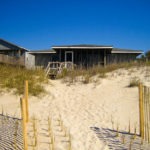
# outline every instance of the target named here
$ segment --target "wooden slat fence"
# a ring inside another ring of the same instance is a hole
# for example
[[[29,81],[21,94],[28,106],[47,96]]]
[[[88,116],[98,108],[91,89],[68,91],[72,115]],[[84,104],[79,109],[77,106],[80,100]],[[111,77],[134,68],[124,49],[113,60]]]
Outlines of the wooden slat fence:
[[[0,63],[11,64],[12,65],[16,65],[25,66],[25,57],[23,56],[17,57],[13,56],[15,57],[6,55],[3,54],[0,54]]]
[[[150,143],[150,87],[144,86],[141,84],[139,86],[139,102],[140,118],[140,134],[142,138]]]
[[[28,81],[25,81],[25,87],[24,94],[22,98],[20,98],[21,118],[22,119],[14,118],[10,117],[6,115],[5,117],[3,114],[3,108],[2,110],[2,114],[0,114],[0,150],[39,150],[43,149],[54,150],[58,149],[60,145],[63,146],[64,149],[68,150],[72,150],[72,144],[71,140],[72,140],[69,130],[64,126],[63,121],[60,115],[56,120],[56,118],[52,120],[50,116],[48,116],[47,120],[44,119],[45,124],[34,117],[32,118],[29,117],[29,111],[28,106],[29,108],[28,101]],[[58,132],[60,132],[60,136],[58,136]],[[45,141],[41,140],[43,137]]]
[[[24,94],[23,98],[20,99],[21,113],[21,119],[12,117],[10,116],[6,113],[6,115],[4,115],[3,111],[3,107],[2,109],[2,113],[0,115],[0,150],[28,150],[28,146],[27,131],[27,124],[29,120],[28,103],[28,81],[25,81],[25,85]]]

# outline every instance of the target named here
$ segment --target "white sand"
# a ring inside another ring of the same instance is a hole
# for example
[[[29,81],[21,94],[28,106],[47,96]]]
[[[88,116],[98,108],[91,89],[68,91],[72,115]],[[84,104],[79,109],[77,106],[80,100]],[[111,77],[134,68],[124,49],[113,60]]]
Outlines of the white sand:
[[[57,130],[55,123],[60,114],[64,124],[70,131],[72,138],[72,150],[100,150],[109,149],[106,142],[97,136],[96,132],[93,131],[93,128],[99,129],[103,128],[108,129],[117,129],[117,123],[120,131],[128,131],[129,119],[131,124],[131,132],[135,133],[134,132],[135,126],[139,132],[139,115],[138,92],[138,87],[129,88],[128,86],[132,78],[138,77],[145,84],[150,86],[150,79],[149,70],[145,68],[134,68],[128,70],[120,69],[111,73],[107,74],[107,78],[101,79],[96,79],[96,81],[89,84],[83,84],[78,82],[72,85],[68,85],[68,83],[64,83],[60,80],[50,80],[51,84],[46,86],[47,94],[44,96],[38,97],[29,97],[30,111],[30,117],[35,115],[39,122],[39,128],[46,127],[46,121],[49,115],[51,116],[54,123],[54,130]],[[0,105],[3,105],[5,111],[11,115],[19,115],[19,97],[13,95],[9,93],[5,93],[0,96]],[[57,149],[63,149],[63,146],[56,145]],[[39,139],[43,140],[45,137],[39,134]],[[46,145],[39,148],[48,149]],[[112,126],[112,120],[115,123]],[[56,132],[56,138],[58,136]],[[117,147],[117,144],[114,146]]]

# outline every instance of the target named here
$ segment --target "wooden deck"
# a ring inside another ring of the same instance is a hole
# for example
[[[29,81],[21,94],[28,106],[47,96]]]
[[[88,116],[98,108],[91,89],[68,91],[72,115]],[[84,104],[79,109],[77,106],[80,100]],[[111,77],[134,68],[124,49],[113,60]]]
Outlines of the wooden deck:
[[[24,56],[19,57],[15,57],[2,54],[0,54],[0,63],[8,64],[21,66],[25,66],[25,60]]]

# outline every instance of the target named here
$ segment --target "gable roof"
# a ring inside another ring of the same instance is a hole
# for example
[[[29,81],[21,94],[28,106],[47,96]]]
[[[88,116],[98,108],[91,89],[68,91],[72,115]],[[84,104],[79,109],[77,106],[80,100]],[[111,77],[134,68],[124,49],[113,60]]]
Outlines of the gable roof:
[[[142,54],[144,52],[141,50],[137,50],[123,49],[117,48],[113,48],[111,52],[112,53],[131,53],[129,54],[133,53],[138,54]]]
[[[64,45],[56,46],[52,46],[53,49],[102,49],[103,48],[107,49],[111,49],[114,47],[111,45],[106,45],[108,46],[104,45],[100,45],[86,44],[81,44],[77,45]]]
[[[0,50],[21,50],[30,51],[24,48],[14,44],[2,39],[0,39]]]

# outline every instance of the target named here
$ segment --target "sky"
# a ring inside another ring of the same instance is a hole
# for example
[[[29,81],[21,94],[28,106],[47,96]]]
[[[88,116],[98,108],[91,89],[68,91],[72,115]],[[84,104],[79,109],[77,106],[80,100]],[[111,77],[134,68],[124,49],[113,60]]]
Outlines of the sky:
[[[1,38],[18,45],[31,50],[35,50],[50,49],[54,45],[86,44],[107,45],[113,45],[113,47],[130,49],[141,50],[145,51],[150,50],[150,0],[0,0],[0,38]]]

